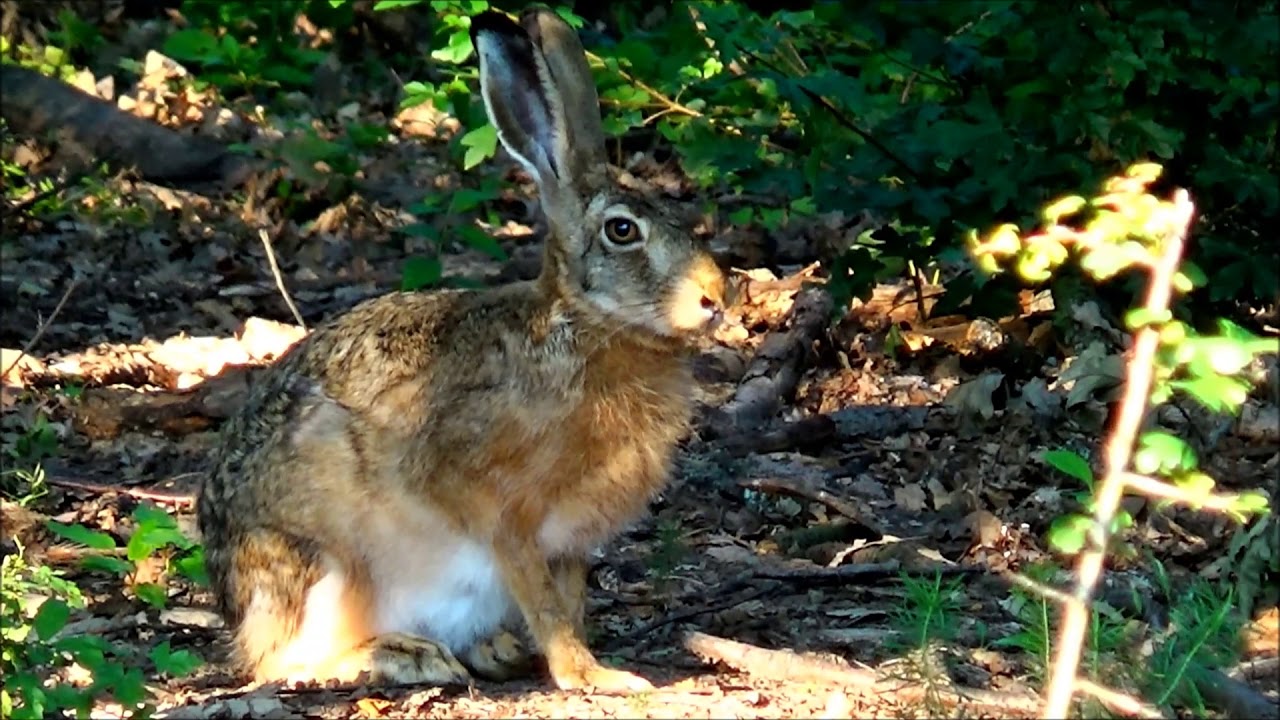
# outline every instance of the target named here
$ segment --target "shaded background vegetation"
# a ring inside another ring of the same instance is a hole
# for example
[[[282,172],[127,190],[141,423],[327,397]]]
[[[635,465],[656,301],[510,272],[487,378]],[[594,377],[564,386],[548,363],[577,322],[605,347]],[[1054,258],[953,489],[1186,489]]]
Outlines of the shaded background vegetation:
[[[863,294],[878,280],[944,262],[949,289],[940,313],[968,301],[980,312],[995,312],[1011,297],[1010,287],[964,270],[959,244],[966,231],[1002,221],[1024,221],[1054,193],[1088,188],[1135,160],[1164,163],[1170,183],[1191,187],[1202,213],[1190,257],[1213,281],[1194,299],[1219,313],[1277,299],[1279,251],[1270,231],[1280,206],[1276,176],[1279,28],[1275,2],[1192,1],[1166,5],[1106,1],[1056,4],[1033,2],[623,2],[560,3],[557,7],[579,26],[595,66],[617,158],[636,150],[672,158],[701,187],[745,196],[728,220],[770,232],[797,215],[825,214],[848,228],[870,213],[858,236],[821,249],[838,294]],[[455,160],[470,168],[494,154],[497,145],[477,100],[468,16],[492,6],[516,12],[527,3],[477,0],[283,0],[272,2],[126,2],[116,11],[145,15],[166,7],[180,11],[187,23],[164,38],[163,51],[192,68],[199,82],[216,85],[226,97],[271,105],[283,92],[314,89],[326,53],[296,30],[299,15],[331,32],[342,62],[368,64],[371,76],[404,86],[388,103],[430,103],[460,119],[464,129],[452,138]],[[69,60],[91,66],[112,60],[95,56],[98,33],[87,17],[63,10],[56,19]],[[1074,277],[1054,280],[1060,302],[1081,291]],[[419,213],[440,210],[428,199]],[[765,263],[789,260],[766,252]]]

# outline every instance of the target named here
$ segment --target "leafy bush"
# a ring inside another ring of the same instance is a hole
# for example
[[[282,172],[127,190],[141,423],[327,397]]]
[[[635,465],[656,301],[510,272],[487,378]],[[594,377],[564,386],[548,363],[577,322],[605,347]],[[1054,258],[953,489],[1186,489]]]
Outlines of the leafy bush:
[[[668,143],[699,182],[779,201],[777,208],[757,208],[751,219],[789,213],[873,211],[891,219],[845,248],[834,269],[858,271],[842,288],[850,293],[911,264],[953,258],[965,231],[997,221],[1029,220],[1051,190],[1088,187],[1136,160],[1165,160],[1173,182],[1195,188],[1206,224],[1194,259],[1215,269],[1214,300],[1249,294],[1270,299],[1278,291],[1275,263],[1256,262],[1258,254],[1276,255],[1261,227],[1280,210],[1280,190],[1274,182],[1279,84],[1273,59],[1280,47],[1276,2],[1227,5],[1201,1],[1178,7],[1150,7],[1129,3],[1080,3],[1065,7],[1028,2],[875,3],[814,3],[810,9],[761,14],[740,3],[612,3],[609,35],[582,30],[596,66],[610,134],[623,139],[643,126]],[[444,64],[471,62],[465,17],[490,5],[478,0],[430,3],[450,34],[432,56]],[[448,101],[476,134],[484,123],[471,106],[458,106],[473,71],[459,67],[441,83],[410,86],[410,100]],[[983,280],[970,274],[955,296],[962,299]]]
[[[760,3],[698,2],[658,3],[626,0],[608,4],[552,3],[582,34],[597,74],[609,134],[621,145],[675,153],[688,173],[703,186],[759,198],[731,219],[773,228],[800,214],[872,212],[884,221],[826,257],[836,292],[847,297],[905,269],[965,259],[959,243],[968,230],[1001,222],[1025,223],[1052,192],[1086,188],[1136,161],[1161,161],[1176,184],[1195,188],[1204,223],[1191,259],[1214,272],[1209,299],[1274,298],[1279,289],[1276,254],[1262,227],[1280,211],[1280,188],[1276,187],[1278,78],[1274,59],[1280,47],[1276,0],[1229,4],[1196,0],[1170,8],[1107,1],[1054,6],[1029,1],[859,4],[820,2],[775,11]],[[194,25],[170,43],[185,54],[286,84],[303,76],[276,66],[306,69],[315,58],[270,33],[288,33],[294,13],[331,24],[352,23],[349,0],[297,1],[266,5],[243,2],[183,4]],[[429,102],[460,119],[467,130],[454,140],[465,169],[493,156],[498,144],[477,99],[473,48],[467,35],[471,16],[492,7],[517,12],[528,3],[479,0],[378,0],[373,9],[415,12],[431,21],[428,64],[406,83],[404,105]],[[953,280],[939,312],[967,299],[1008,297],[1006,284],[965,272]],[[1066,276],[1053,281],[1058,294],[1079,286]]]
[[[110,642],[94,633],[72,632],[69,622],[73,610],[85,607],[85,600],[77,586],[47,566],[29,565],[21,553],[6,555],[0,565],[0,636],[3,640],[0,662],[3,685],[0,689],[0,716],[17,720],[37,720],[47,717],[88,717],[96,702],[109,699],[119,703],[132,718],[145,717],[152,713],[143,670],[135,661],[133,649]],[[203,661],[188,650],[173,650],[167,641],[152,649],[148,656],[153,672],[179,676],[192,672]],[[88,674],[87,682],[69,682],[55,677],[75,665]]]

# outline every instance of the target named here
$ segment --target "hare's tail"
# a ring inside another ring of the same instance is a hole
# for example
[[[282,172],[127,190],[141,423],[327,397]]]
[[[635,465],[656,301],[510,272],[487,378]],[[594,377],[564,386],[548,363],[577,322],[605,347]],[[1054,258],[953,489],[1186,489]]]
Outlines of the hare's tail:
[[[369,635],[366,608],[357,589],[363,585],[309,541],[296,536],[260,528],[224,546],[206,548],[210,576],[220,600],[220,609],[233,631],[232,660],[260,681],[284,680],[303,681],[334,677],[337,665]]]

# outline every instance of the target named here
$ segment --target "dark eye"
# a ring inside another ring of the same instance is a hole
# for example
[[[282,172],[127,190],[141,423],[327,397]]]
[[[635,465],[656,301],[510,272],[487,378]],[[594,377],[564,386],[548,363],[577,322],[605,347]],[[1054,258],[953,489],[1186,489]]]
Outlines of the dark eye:
[[[628,218],[615,217],[606,221],[604,227],[607,238],[613,243],[619,245],[629,245],[641,240],[641,233],[638,223]]]

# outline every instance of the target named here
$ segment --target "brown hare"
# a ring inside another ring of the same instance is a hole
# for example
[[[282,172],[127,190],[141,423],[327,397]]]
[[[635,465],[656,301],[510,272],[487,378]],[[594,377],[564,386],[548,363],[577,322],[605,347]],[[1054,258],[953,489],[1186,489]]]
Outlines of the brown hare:
[[[537,280],[478,291],[395,293],[365,302],[312,332],[260,378],[242,410],[228,422],[213,468],[199,495],[198,512],[211,582],[234,638],[234,658],[259,681],[356,680],[390,683],[467,683],[473,674],[501,680],[528,666],[519,636],[531,637],[557,686],[623,693],[651,687],[641,676],[600,665],[585,642],[584,615],[588,554],[641,514],[667,477],[673,453],[691,418],[690,340],[713,325],[725,307],[724,274],[660,198],[622,187],[606,162],[597,93],[577,34],[552,11],[527,10],[517,23],[493,11],[473,18],[472,37],[479,57],[482,98],[503,145],[536,179],[548,224],[543,270]]]

